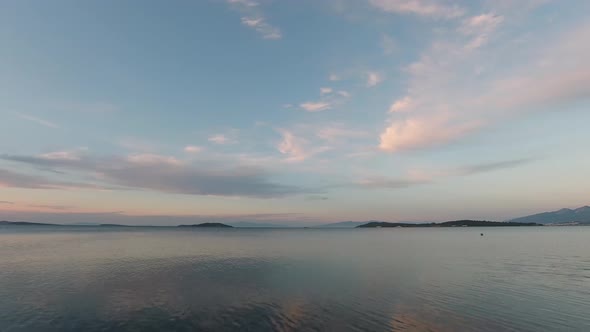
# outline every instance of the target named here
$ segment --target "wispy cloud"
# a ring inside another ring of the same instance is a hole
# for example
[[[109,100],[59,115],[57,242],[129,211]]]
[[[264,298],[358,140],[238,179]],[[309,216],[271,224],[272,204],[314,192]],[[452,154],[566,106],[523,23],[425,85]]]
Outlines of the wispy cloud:
[[[368,87],[372,87],[376,86],[382,82],[384,81],[383,75],[378,72],[372,71],[366,73],[366,86]]]
[[[60,189],[64,190],[75,189],[109,189],[109,188],[94,184],[81,182],[56,180],[41,176],[24,174],[4,169],[0,169],[0,188],[5,187],[37,189]]]
[[[459,28],[459,32],[460,32],[472,38],[465,46],[466,48],[471,50],[479,48],[487,43],[491,35],[504,20],[503,16],[490,13],[488,13],[466,18]]]
[[[467,176],[513,168],[521,166],[536,160],[532,158],[520,158],[511,160],[495,161],[464,166],[454,168],[435,170],[429,170],[413,169],[405,176],[399,177],[395,177],[379,175],[373,175],[364,177],[356,182],[356,186],[372,189],[395,189],[406,188],[417,185],[421,185],[433,183],[443,178]]]
[[[406,96],[396,101],[391,105],[389,109],[389,113],[406,112],[411,110],[415,105],[415,103],[410,96]]]
[[[37,124],[50,128],[58,128],[60,127],[56,124],[47,120],[34,116],[26,114],[21,113],[17,113],[17,116],[22,119],[37,123]]]
[[[25,206],[37,209],[45,209],[62,211],[65,210],[70,210],[74,208],[72,206],[62,205],[55,205],[37,204],[28,204]]]
[[[390,106],[388,123],[381,134],[379,147],[384,151],[393,152],[439,146],[458,140],[487,126],[508,120],[516,115],[522,115],[528,112],[538,111],[590,97],[590,72],[586,64],[590,54],[590,46],[583,41],[590,39],[590,25],[585,24],[556,35],[549,40],[545,37],[529,48],[522,48],[517,57],[510,48],[500,47],[490,42],[506,18],[498,14],[484,14],[465,19],[456,33],[433,42],[432,47],[422,54],[419,60],[408,66],[409,81],[407,95]],[[475,74],[483,63],[513,63],[509,70],[500,70],[496,73],[490,73],[483,79]],[[477,45],[481,50],[474,53],[474,36],[485,36],[485,41]]]
[[[257,31],[264,39],[276,40],[282,38],[282,33],[280,29],[268,23],[266,18],[262,10],[259,2],[251,0],[226,0],[232,7],[243,15],[241,19],[242,24]]]
[[[296,136],[291,130],[279,129],[282,138],[277,147],[280,153],[287,156],[285,160],[289,162],[301,162],[313,156],[326,151],[329,150],[329,147],[323,146],[311,146],[309,141],[302,137]]]
[[[210,136],[208,139],[208,141],[218,144],[222,145],[226,144],[230,144],[235,142],[235,140],[227,135],[223,134],[217,134]]]
[[[7,201],[0,201],[0,204],[9,205],[13,205],[14,203],[15,202]]]
[[[310,100],[310,102],[306,102],[299,105],[300,107],[306,111],[311,112],[317,112],[327,110],[332,108],[332,104],[326,101],[311,102]]]
[[[186,145],[183,150],[187,153],[191,154],[195,154],[203,151],[203,148],[199,146],[191,145]]]
[[[51,179],[41,176],[24,174],[6,170],[0,170],[0,186],[39,189],[64,189],[87,188],[119,190],[123,189],[148,190],[160,192],[194,195],[204,195],[234,197],[272,198],[298,194],[313,193],[318,191],[290,185],[275,183],[270,180],[271,174],[259,167],[241,165],[236,163],[231,164],[212,161],[201,161],[201,166],[187,163],[172,157],[142,154],[123,157],[95,157],[85,156],[78,160],[69,160],[49,159],[39,156],[1,155],[0,159],[22,163],[36,167],[43,166],[82,174],[88,178],[93,178],[102,185],[83,183],[59,179]]]
[[[324,87],[320,88],[320,95],[324,95],[329,94],[333,92],[333,89],[330,87]]]
[[[479,121],[458,122],[458,120],[442,115],[442,116],[414,118],[409,118],[401,121],[397,121],[392,124],[381,134],[379,147],[383,150],[392,152],[430,147],[449,142],[455,140],[480,127]]]
[[[465,15],[465,9],[462,8],[456,5],[445,4],[444,1],[434,0],[369,0],[369,3],[376,8],[386,12],[401,14],[410,14],[427,17],[440,18],[445,18],[450,19],[459,17]]]

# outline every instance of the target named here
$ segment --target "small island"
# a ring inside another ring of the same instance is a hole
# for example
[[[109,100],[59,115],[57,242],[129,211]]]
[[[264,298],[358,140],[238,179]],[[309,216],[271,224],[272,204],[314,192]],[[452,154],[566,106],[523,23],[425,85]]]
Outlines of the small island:
[[[450,221],[439,223],[402,223],[380,222],[369,222],[365,224],[357,226],[356,228],[370,228],[393,227],[411,228],[430,227],[500,227],[513,226],[517,227],[520,226],[542,226],[541,224],[533,223],[504,222],[489,221],[473,220],[458,220],[456,221]]]
[[[202,223],[200,224],[184,225],[180,225],[177,227],[192,227],[213,228],[233,228],[233,226],[221,223]]]

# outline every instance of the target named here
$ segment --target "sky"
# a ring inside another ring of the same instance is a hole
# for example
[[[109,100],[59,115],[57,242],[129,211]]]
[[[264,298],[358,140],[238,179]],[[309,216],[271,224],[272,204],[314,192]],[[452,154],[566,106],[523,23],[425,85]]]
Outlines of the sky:
[[[590,63],[590,2],[583,0],[313,0],[208,0],[148,1],[127,0],[79,1],[8,0],[0,2],[0,219],[73,223],[116,222],[132,224],[173,225],[190,221],[254,221],[290,225],[350,220],[433,221],[464,219],[503,220],[554,209],[587,205],[590,188]]]

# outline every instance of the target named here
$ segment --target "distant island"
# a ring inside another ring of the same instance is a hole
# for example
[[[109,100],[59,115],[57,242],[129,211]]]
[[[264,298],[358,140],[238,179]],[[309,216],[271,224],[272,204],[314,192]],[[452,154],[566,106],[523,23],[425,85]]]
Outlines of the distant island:
[[[180,225],[177,227],[194,227],[213,228],[233,228],[233,226],[221,223],[200,223],[202,224],[184,225]]]
[[[435,227],[492,227],[515,226],[542,226],[541,224],[533,223],[502,222],[489,221],[471,220],[458,220],[456,221],[450,221],[439,223],[401,223],[381,222],[375,221],[367,223],[362,225],[356,226],[356,228],[370,228],[393,227],[410,227],[414,228]]]
[[[58,224],[40,223],[32,222],[16,221],[0,221],[0,225],[19,226],[63,226]]]

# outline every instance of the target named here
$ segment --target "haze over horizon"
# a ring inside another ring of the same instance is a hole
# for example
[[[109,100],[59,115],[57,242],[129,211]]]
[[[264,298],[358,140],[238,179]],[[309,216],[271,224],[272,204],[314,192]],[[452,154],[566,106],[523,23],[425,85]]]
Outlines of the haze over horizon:
[[[453,1],[449,0],[339,0],[286,2],[274,0],[222,0],[165,2],[56,0],[51,2],[10,0],[0,3],[0,117],[0,220],[77,223],[87,222],[173,225],[193,220],[229,222],[244,221],[284,224],[374,220],[393,221],[440,221],[462,219],[505,220],[541,212],[588,205],[590,157],[588,153],[590,113],[590,30],[588,1],[512,0]]]

